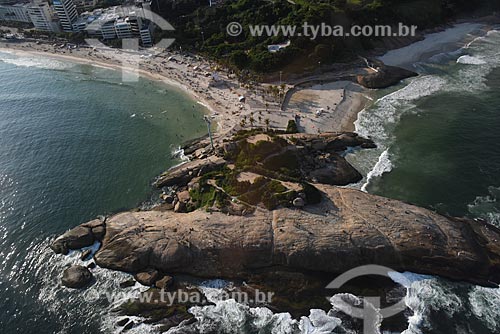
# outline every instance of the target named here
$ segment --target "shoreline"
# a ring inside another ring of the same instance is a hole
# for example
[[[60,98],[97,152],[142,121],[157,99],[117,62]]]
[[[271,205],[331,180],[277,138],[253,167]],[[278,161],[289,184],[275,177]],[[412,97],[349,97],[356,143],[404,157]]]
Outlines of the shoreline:
[[[192,90],[187,86],[181,82],[165,76],[159,75],[143,69],[138,69],[136,70],[132,68],[114,64],[107,62],[86,59],[78,56],[45,52],[34,50],[26,50],[15,48],[11,48],[5,47],[6,43],[5,42],[3,47],[0,42],[0,52],[12,53],[18,55],[37,55],[58,60],[61,60],[78,64],[88,65],[117,71],[121,71],[121,70],[132,73],[136,71],[143,77],[155,81],[160,81],[170,86],[178,88],[191,97],[194,100],[213,113],[214,111],[212,107],[204,98]]]
[[[250,119],[255,119],[252,126],[263,127],[268,119],[270,128],[285,129],[288,121],[298,115],[310,124],[302,128],[305,133],[353,131],[357,114],[365,108],[369,99],[364,96],[370,92],[352,81],[350,87],[334,88],[323,91],[328,95],[326,104],[324,96],[310,102],[318,104],[325,102],[323,108],[326,112],[327,104],[338,106],[331,117],[318,117],[315,113],[317,109],[298,110],[293,108],[282,110],[278,99],[269,93],[270,84],[255,83],[245,84],[241,83],[231,74],[200,58],[166,52],[146,60],[136,69],[128,65],[143,60],[138,60],[139,53],[133,54],[115,49],[101,49],[93,51],[89,48],[83,48],[69,52],[50,45],[25,42],[18,43],[0,42],[0,52],[12,53],[19,56],[39,56],[81,64],[106,68],[112,70],[134,73],[145,78],[178,88],[196,102],[207,109],[210,116],[217,124],[217,129],[213,136],[217,138],[247,127]],[[333,79],[324,86],[340,82]],[[346,93],[342,96],[338,96],[339,88]],[[238,100],[242,96],[246,97],[243,103]],[[215,81],[213,77],[215,72],[219,81]],[[176,61],[169,61],[169,59],[174,57]],[[247,124],[241,125],[243,119]]]

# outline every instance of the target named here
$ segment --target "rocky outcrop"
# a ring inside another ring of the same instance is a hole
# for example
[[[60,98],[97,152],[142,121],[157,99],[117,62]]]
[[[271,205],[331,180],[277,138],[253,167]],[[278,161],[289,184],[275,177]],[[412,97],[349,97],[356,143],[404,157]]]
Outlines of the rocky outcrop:
[[[62,285],[71,288],[77,289],[82,288],[88,285],[92,281],[93,277],[92,273],[85,267],[77,265],[74,265],[64,270],[62,278]]]
[[[324,200],[319,204],[306,206],[303,210],[280,208],[273,211],[257,210],[253,214],[242,217],[200,210],[185,214],[155,211],[122,213],[109,218],[106,224],[106,232],[101,248],[95,255],[96,262],[103,267],[130,272],[138,272],[150,268],[174,274],[182,273],[205,277],[245,277],[255,270],[263,271],[279,268],[295,271],[309,271],[331,273],[341,273],[354,267],[366,264],[378,264],[401,270],[432,274],[487,285],[500,282],[500,230],[483,222],[445,217],[428,210],[397,201],[368,194],[355,190],[322,185],[314,185],[324,193]],[[75,244],[74,234],[69,233],[71,244]],[[64,235],[60,241],[69,244]]]
[[[105,219],[96,219],[81,225],[67,232],[55,240],[50,246],[53,251],[58,254],[62,254],[66,255],[70,249],[79,249],[90,246],[97,241],[101,241],[104,236],[106,227],[105,223]]]
[[[361,85],[367,88],[376,89],[386,88],[396,84],[402,80],[411,77],[417,76],[419,74],[399,67],[387,66],[384,65],[377,68],[377,71],[371,71],[367,74],[357,76],[357,82]]]
[[[363,177],[353,166],[348,163],[346,159],[338,155],[334,155],[329,157],[323,167],[318,168],[314,169],[309,173],[308,178],[312,181],[316,183],[321,183],[326,184],[343,186],[361,181]]]
[[[165,173],[161,175],[155,183],[157,187],[180,186],[185,186],[195,177],[221,168],[227,163],[224,159],[214,156],[204,159],[200,160],[196,160],[179,166],[171,169]]]
[[[157,281],[159,277],[159,272],[156,270],[152,269],[141,272],[138,272],[134,277],[136,281],[143,285],[147,286],[151,286]]]

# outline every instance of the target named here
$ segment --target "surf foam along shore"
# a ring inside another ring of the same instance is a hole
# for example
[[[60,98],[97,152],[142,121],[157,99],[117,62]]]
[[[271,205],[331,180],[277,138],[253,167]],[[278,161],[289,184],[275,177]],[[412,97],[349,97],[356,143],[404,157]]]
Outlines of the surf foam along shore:
[[[477,33],[481,33],[480,30],[484,25],[476,23],[463,23],[454,26],[443,31],[426,35],[424,40],[416,42],[408,46],[398,49],[392,50],[378,58],[387,65],[398,66],[412,69],[414,64],[423,60],[427,59],[436,54],[445,53],[456,50],[464,45],[464,39],[470,34]]]
[[[363,172],[367,176],[357,187],[367,190],[369,184],[375,177],[379,177],[384,173],[390,172],[396,163],[391,148],[395,140],[393,134],[398,125],[400,118],[406,113],[418,113],[419,111],[415,106],[415,101],[442,92],[479,92],[487,88],[484,82],[486,77],[492,69],[500,65],[500,61],[496,55],[498,50],[491,48],[491,43],[497,43],[500,37],[500,33],[495,30],[486,31],[480,29],[483,25],[475,24],[462,24],[442,32],[429,35],[431,37],[406,47],[388,52],[381,59],[395,65],[415,68],[422,73],[419,77],[406,80],[399,90],[393,91],[375,101],[372,105],[359,113],[355,125],[356,132],[364,136],[372,138],[378,146],[378,152],[358,152],[348,155],[347,159]],[[451,61],[457,66],[463,66],[455,71],[456,75],[450,77],[439,74],[432,66],[440,66]],[[414,52],[419,52],[420,48],[426,52],[420,52],[417,57],[413,57]],[[417,64],[410,62],[415,59],[422,61]],[[425,63],[424,59],[430,62]]]

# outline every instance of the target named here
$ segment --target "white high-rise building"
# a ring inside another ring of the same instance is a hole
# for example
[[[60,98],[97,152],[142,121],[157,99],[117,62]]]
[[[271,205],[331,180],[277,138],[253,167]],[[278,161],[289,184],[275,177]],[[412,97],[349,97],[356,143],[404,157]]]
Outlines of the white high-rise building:
[[[53,12],[52,12],[50,7],[47,2],[38,1],[34,1],[28,8],[28,14],[33,24],[37,30],[55,32],[59,30],[54,20]]]
[[[78,14],[76,9],[76,5],[74,4],[73,0],[53,0],[54,9],[59,19],[60,24],[64,32],[69,32],[73,30],[73,24],[78,18]]]
[[[28,9],[29,5],[25,3],[20,3],[16,4],[0,4],[0,20],[5,21],[13,21],[20,22],[31,23],[31,20],[28,14]]]

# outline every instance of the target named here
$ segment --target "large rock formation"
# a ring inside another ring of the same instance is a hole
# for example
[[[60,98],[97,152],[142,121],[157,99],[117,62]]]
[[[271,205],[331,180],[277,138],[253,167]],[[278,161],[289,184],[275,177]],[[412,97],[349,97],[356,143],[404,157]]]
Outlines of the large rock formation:
[[[96,262],[103,267],[130,272],[137,272],[153,269],[170,273],[183,273],[206,277],[244,277],[256,270],[283,268],[289,270],[340,273],[357,266],[367,264],[378,264],[401,270],[432,274],[487,285],[500,282],[500,230],[483,222],[445,217],[423,208],[353,190],[323,185],[315,185],[325,194],[321,204],[309,205],[302,210],[287,208],[279,208],[273,211],[258,209],[253,214],[242,217],[198,210],[184,214],[158,211],[126,212],[110,217],[106,223],[106,231],[101,248],[95,255]],[[58,239],[57,243],[87,245],[91,242],[83,234],[81,240],[75,240],[75,234],[71,231]]]
[[[105,219],[96,219],[81,225],[65,233],[64,238],[59,237],[50,245],[51,249],[56,253],[67,254],[69,250],[74,249],[79,249],[88,246],[92,245],[94,242],[102,240],[105,232]]]
[[[417,76],[419,74],[402,68],[390,66],[382,65],[376,69],[378,71],[371,71],[364,75],[359,75],[357,78],[357,82],[361,85],[368,88],[375,89],[387,88],[398,83],[402,80],[411,77]]]

